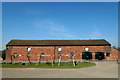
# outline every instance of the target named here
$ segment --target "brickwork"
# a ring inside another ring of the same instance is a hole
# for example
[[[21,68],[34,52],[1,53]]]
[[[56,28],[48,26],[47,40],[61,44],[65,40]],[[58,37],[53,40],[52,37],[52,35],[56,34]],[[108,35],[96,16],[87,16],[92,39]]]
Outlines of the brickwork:
[[[7,46],[7,50],[6,61],[10,61],[11,59],[11,55],[14,55],[14,53],[18,53],[18,55],[25,55],[23,56],[19,56],[16,58],[12,57],[12,60],[15,61],[28,61],[28,59],[26,55],[28,53],[30,53],[30,60],[33,61],[37,61],[39,57],[39,56],[41,53],[45,53],[45,55],[55,55],[53,56],[46,56],[42,59],[40,60],[45,61],[50,60],[50,61],[54,59],[55,57],[55,60],[58,60],[58,53],[62,53],[62,55],[69,55],[72,51],[75,55],[75,60],[82,60],[82,52],[86,52],[85,49],[86,46],[64,46],[60,46],[62,48],[62,51],[58,51],[58,48],[59,46],[11,46]],[[92,60],[95,60],[95,52],[104,52],[105,59],[108,60],[117,60],[118,56],[116,55],[118,55],[117,51],[112,48],[112,50],[110,46],[88,46],[86,47],[89,47],[89,52],[92,52]],[[70,60],[72,59],[68,56],[62,56],[62,59],[63,61]],[[107,57],[106,54],[107,53],[111,53],[111,55]],[[31,51],[27,51],[27,48],[30,47],[31,49]]]
[[[106,57],[108,61],[109,60],[117,60],[118,58],[118,50],[117,50],[113,48],[111,48],[111,51],[110,56]]]

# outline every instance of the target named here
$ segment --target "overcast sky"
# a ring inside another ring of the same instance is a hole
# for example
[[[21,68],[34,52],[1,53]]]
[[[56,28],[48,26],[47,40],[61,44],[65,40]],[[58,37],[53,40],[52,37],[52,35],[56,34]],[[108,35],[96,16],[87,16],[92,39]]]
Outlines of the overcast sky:
[[[2,42],[3,45],[0,49],[5,49],[5,45],[12,39],[105,39],[111,43],[113,47],[114,45],[117,46],[118,42],[118,6],[116,2],[106,2],[102,3],[92,2],[84,2],[86,3],[81,2],[73,3],[74,2],[68,3],[69,2],[59,3],[55,3],[51,2],[47,3],[37,2],[38,3],[32,2],[18,2],[14,3],[13,2],[9,3],[4,3],[2,4],[3,20],[2,18],[3,24],[3,44]]]

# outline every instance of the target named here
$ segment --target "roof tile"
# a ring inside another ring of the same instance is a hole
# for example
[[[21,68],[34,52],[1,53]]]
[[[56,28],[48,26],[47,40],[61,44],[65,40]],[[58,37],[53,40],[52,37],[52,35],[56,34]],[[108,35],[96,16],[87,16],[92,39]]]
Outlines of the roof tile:
[[[94,40],[12,40],[6,45],[9,46],[21,46],[19,45],[24,46],[47,46],[54,45],[52,46],[58,45],[62,45],[60,46],[65,45],[87,45],[85,46],[90,45],[110,45],[110,43],[103,39],[98,39]]]

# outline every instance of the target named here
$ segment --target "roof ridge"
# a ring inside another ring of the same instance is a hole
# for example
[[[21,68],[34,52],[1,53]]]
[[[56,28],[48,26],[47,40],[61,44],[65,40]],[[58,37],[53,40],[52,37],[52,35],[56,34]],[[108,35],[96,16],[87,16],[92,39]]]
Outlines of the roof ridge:
[[[38,39],[40,40],[36,39],[37,40],[34,39],[35,41],[39,40],[37,41],[41,40],[45,40],[43,41],[47,40],[45,41],[50,40],[70,40],[68,41],[75,40],[98,40],[96,41],[101,40],[106,40],[104,39]],[[15,40],[19,40],[23,41],[21,40],[26,41],[24,40],[28,41],[26,40],[32,41],[33,39],[12,39]]]
[[[54,40],[56,39],[52,40],[54,39],[50,40],[51,39],[47,40],[48,39],[40,40],[27,40],[23,39],[25,40],[21,39],[23,40],[18,39],[14,40],[16,39],[10,41],[10,43],[9,41],[7,45],[112,45],[104,39],[99,39],[85,40],[80,40],[76,39],[70,40]]]

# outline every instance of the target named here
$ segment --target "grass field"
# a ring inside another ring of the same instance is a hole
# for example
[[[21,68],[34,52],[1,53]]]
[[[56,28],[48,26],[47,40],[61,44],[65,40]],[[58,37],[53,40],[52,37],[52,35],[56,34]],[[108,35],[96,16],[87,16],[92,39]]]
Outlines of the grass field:
[[[43,63],[39,63],[37,66],[35,63],[27,64],[23,65],[18,63],[14,64],[2,64],[2,68],[66,68],[64,69],[71,68],[80,68],[93,66],[97,65],[94,63],[90,63],[92,62],[88,63],[81,62],[81,64],[79,61],[79,64],[78,62],[76,66],[73,66],[73,63],[67,64],[69,63],[62,62],[59,67],[57,63],[53,64],[53,67],[51,63],[49,64]]]

